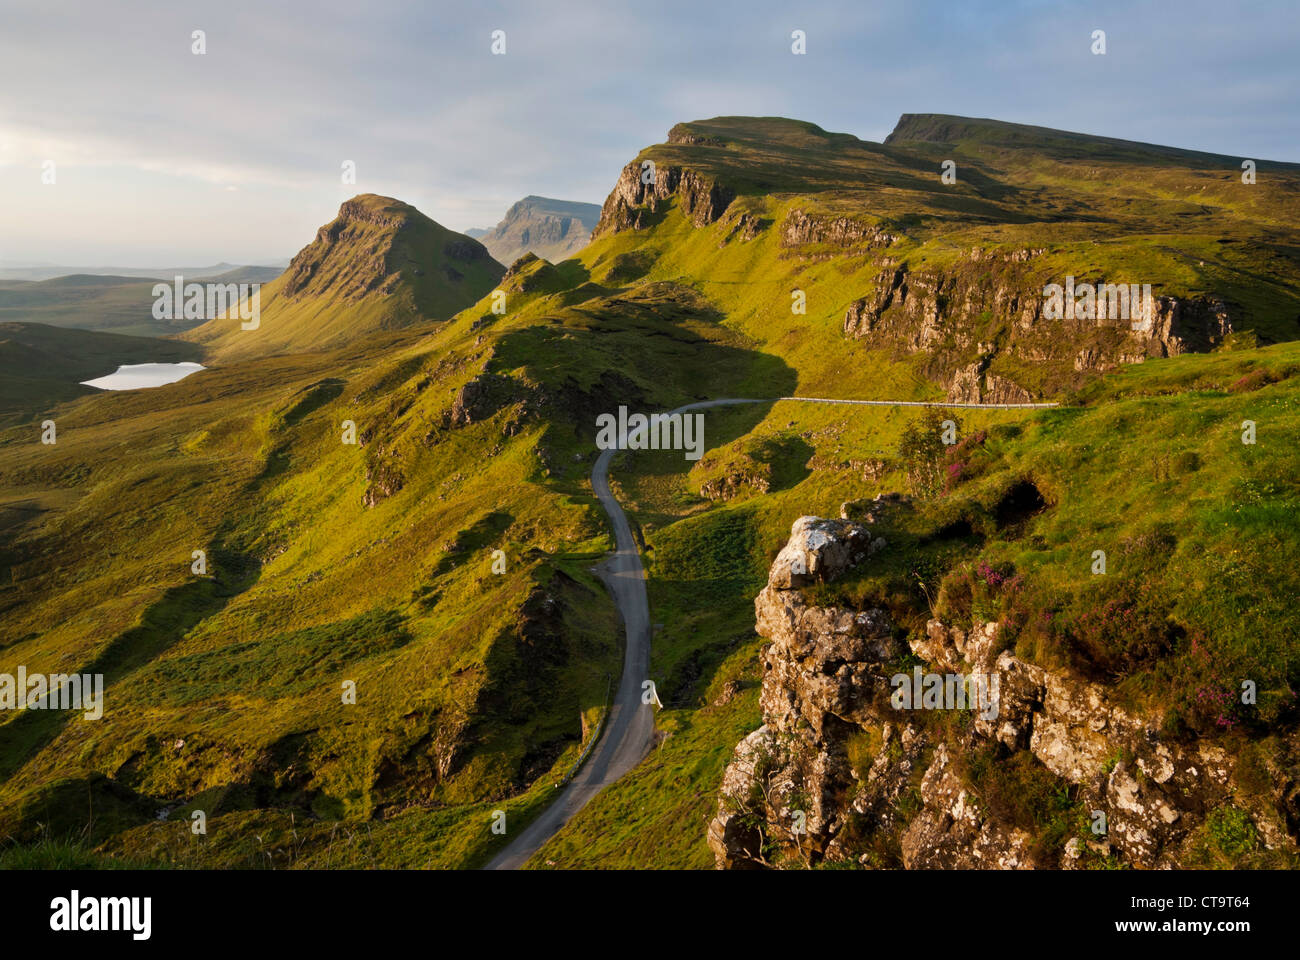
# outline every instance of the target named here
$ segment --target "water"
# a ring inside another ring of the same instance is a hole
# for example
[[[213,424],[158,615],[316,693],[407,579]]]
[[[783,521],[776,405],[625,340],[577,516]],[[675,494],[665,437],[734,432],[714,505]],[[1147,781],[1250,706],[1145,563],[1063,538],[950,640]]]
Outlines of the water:
[[[176,382],[204,368],[201,364],[190,362],[178,363],[152,363],[120,365],[114,373],[96,379],[81,382],[86,385],[105,390],[125,390],[155,387]]]

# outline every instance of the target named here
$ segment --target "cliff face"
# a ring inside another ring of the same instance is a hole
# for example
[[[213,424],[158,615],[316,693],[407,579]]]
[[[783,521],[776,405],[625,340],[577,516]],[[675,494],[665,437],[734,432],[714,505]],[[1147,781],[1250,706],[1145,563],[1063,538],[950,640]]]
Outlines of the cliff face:
[[[1005,648],[1000,624],[975,622],[968,630],[930,619],[924,637],[912,639],[910,653],[925,665],[916,669],[885,611],[810,606],[799,588],[836,577],[888,546],[861,523],[800,517],[755,603],[757,633],[771,641],[763,650],[762,725],[739,744],[721,785],[718,812],[707,835],[719,868],[753,868],[790,862],[856,861],[866,865],[917,868],[1069,868],[1106,864],[1157,867],[1180,866],[1189,836],[1216,808],[1234,798],[1234,758],[1220,745],[1206,739],[1176,740],[1162,734],[1160,717],[1139,716],[1118,705],[1107,688],[1025,662]],[[894,676],[913,672],[978,677],[986,696],[964,709],[896,707]],[[1075,803],[1078,828],[1071,837],[1044,834],[1007,796],[1029,778]],[[1300,826],[1293,782],[1276,771],[1275,805],[1249,814],[1267,846],[1293,847]],[[1016,775],[1000,793],[973,773],[977,761]]]
[[[834,317],[851,352],[882,351],[939,385],[950,402],[1022,402],[1059,396],[1120,365],[1219,348],[1236,332],[1240,343],[1293,335],[1290,308],[1257,299],[1235,209],[1202,205],[1203,217],[1189,233],[1188,217],[1153,186],[1171,170],[1186,171],[1190,202],[1220,185],[1201,181],[1215,165],[1204,155],[1059,131],[951,117],[905,117],[885,147],[778,118],[718,118],[675,126],[666,139],[623,168],[599,215],[592,240],[632,230],[652,234],[671,208],[717,243],[719,262],[755,272],[752,281],[805,292],[809,324]],[[1149,320],[1141,321],[1129,308],[1061,315],[1048,308],[1047,286],[1067,282],[1095,286],[1146,282],[1154,302]],[[1077,155],[1097,146],[1108,174],[1142,185],[1142,212],[1076,187]],[[958,143],[967,157],[957,181],[941,182],[933,157],[935,143]],[[1055,172],[1028,187],[1022,172],[1037,163]],[[765,336],[776,318],[765,315],[750,333]],[[1172,245],[1153,248],[1146,237],[1178,236]],[[835,286],[824,283],[826,261],[837,265]],[[609,275],[618,284],[644,273]]]
[[[1120,364],[1209,350],[1221,344],[1234,327],[1231,310],[1218,298],[1179,299],[1153,295],[1151,322],[1136,322],[1136,307],[1125,317],[1108,316],[1105,308],[1092,317],[1046,317],[1044,284],[1064,279],[1050,277],[1034,263],[1044,255],[1043,248],[994,253],[973,249],[947,269],[915,269],[886,257],[871,294],[850,303],[843,319],[843,333],[847,338],[890,344],[901,352],[925,352],[931,356],[929,373],[946,385],[950,402],[1017,402],[1034,399],[1038,392],[996,368],[1028,363],[1054,371],[1053,382],[1069,384],[1077,373],[1104,372]]]
[[[627,229],[641,229],[652,223],[652,217],[668,199],[675,196],[679,199],[682,212],[699,228],[717,221],[735,197],[734,191],[709,179],[693,170],[675,166],[659,165],[655,167],[652,183],[643,182],[643,175],[650,180],[648,168],[644,172],[641,163],[634,161],[624,167],[614,188],[602,207],[600,217],[592,234],[592,238]]]
[[[1031,401],[1125,363],[1214,349],[1235,329],[1232,310],[1221,298],[1152,296],[1152,320],[1135,324],[1137,305],[1124,316],[1109,316],[1105,302],[1093,317],[1053,317],[1046,314],[1045,284],[1063,281],[1041,265],[1045,247],[993,252],[974,247],[947,268],[915,267],[890,253],[903,237],[869,220],[815,213],[798,206],[785,214],[773,232],[783,257],[803,262],[859,256],[878,267],[869,293],[848,304],[841,324],[845,338],[891,348],[899,355],[920,355],[925,374],[945,387],[948,401],[990,403]],[[639,162],[627,164],[602,208],[592,239],[620,231],[648,229],[669,200],[676,199],[684,215],[699,229],[719,223],[724,244],[735,237],[751,241],[772,223],[749,212],[730,213],[736,193],[725,184],[689,168],[657,164],[652,182]],[[1022,374],[1026,365],[1036,369],[1033,377]]]
[[[515,203],[500,222],[490,230],[472,233],[478,237],[494,259],[507,266],[530,253],[554,263],[564,260],[586,245],[602,209],[595,204],[556,200],[537,196],[529,196]]]

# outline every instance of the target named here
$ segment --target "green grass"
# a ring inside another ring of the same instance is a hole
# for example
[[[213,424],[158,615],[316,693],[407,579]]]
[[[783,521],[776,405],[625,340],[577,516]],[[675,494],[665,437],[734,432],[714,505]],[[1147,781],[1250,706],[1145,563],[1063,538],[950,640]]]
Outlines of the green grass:
[[[95,388],[83,386],[82,382],[113,373],[123,363],[198,361],[203,351],[193,345],[169,342],[150,337],[84,330],[72,330],[36,323],[0,322],[0,426],[32,421],[52,412],[59,403],[101,392]]]
[[[406,203],[365,193],[344,203],[336,220],[321,228],[315,241],[299,253],[288,269],[260,292],[260,320],[256,329],[246,330],[237,316],[213,318],[183,336],[203,346],[210,356],[225,360],[246,359],[279,352],[315,351],[380,331],[398,329],[429,319],[446,320],[493,289],[505,271],[477,242],[450,231]]]
[[[4,718],[0,829],[37,863],[40,842],[79,844],[94,801],[94,855],[188,867],[481,866],[505,840],[487,829],[493,810],[505,809],[513,832],[544,807],[598,715],[622,658],[615,610],[591,569],[611,542],[589,487],[597,415],[625,406],[645,412],[724,395],[772,402],[705,412],[706,457],[693,464],[674,451],[619,456],[611,480],[645,546],[661,741],[647,762],[600,794],[529,865],[709,866],[704,832],[731,749],[759,721],[753,599],[794,519],[908,485],[898,449],[916,410],[775,402],[781,396],[938,400],[935,365],[970,359],[958,333],[1005,339],[1010,319],[980,314],[926,355],[841,333],[846,306],[874,291],[884,253],[782,244],[780,225],[792,213],[859,219],[899,236],[887,255],[966,279],[981,272],[968,248],[1051,247],[1018,284],[1062,273],[1163,277],[1172,293],[1226,293],[1247,311],[1232,350],[1144,363],[1089,380],[1060,357],[1041,366],[1001,354],[992,371],[1064,400],[1053,412],[965,411],[961,475],[880,531],[890,545],[868,569],[813,594],[818,601],[886,605],[904,630],[921,628],[933,600],[950,616],[1007,615],[1022,656],[1096,672],[1130,700],[1216,737],[1258,737],[1289,722],[1295,596],[1297,347],[1250,345],[1291,336],[1296,304],[1289,169],[1244,196],[1211,164],[1118,150],[1084,172],[1062,143],[1026,158],[964,133],[956,142],[962,179],[948,191],[931,172],[948,143],[869,144],[792,121],[718,119],[680,128],[714,142],[653,146],[644,155],[719,179],[738,195],[719,223],[696,228],[673,198],[653,212],[648,229],[603,234],[571,260],[468,280],[450,300],[403,266],[390,292],[352,298],[351,283],[376,275],[356,249],[325,252],[321,273],[291,296],[293,270],[266,289],[262,337],[241,341],[228,320],[196,335],[217,358],[210,369],[164,389],[59,401],[57,446],[42,446],[29,423],[0,430],[0,610],[6,619],[0,670],[104,668],[109,709],[103,721],[35,714]],[[1180,696],[1255,678],[1261,703],[1223,728]],[[1118,602],[1152,640],[1130,649],[1087,617]],[[1044,801],[1027,813],[1049,847],[1063,841],[1071,814]],[[1041,491],[1047,509],[1007,523],[1000,505],[1025,480]],[[485,374],[497,385],[466,425],[450,415],[467,383]],[[405,254],[436,268],[445,232],[423,220]],[[769,489],[711,501],[700,490],[728,476],[757,476]],[[974,583],[981,562],[1022,576],[1013,592]],[[189,573],[193,550],[208,551],[209,577]],[[767,223],[749,240],[738,230],[741,213]],[[1257,421],[1259,443],[1242,447],[1240,420]],[[206,837],[187,831],[193,809],[210,816]],[[505,315],[490,311],[497,280],[508,293]],[[791,314],[791,289],[808,293],[808,313]],[[1107,577],[1090,574],[1095,549],[1107,551]],[[360,444],[341,444],[343,420],[353,420]],[[357,704],[341,703],[342,681],[356,681]],[[385,238],[359,225],[354,246]],[[504,576],[491,572],[494,550],[508,559]]]

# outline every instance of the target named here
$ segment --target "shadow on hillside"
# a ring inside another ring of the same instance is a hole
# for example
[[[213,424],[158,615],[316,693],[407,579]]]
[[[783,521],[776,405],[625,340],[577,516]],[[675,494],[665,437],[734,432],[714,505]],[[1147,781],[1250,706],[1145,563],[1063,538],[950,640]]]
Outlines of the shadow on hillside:
[[[435,578],[447,573],[463,563],[466,555],[473,555],[498,540],[501,536],[514,522],[513,515],[505,511],[498,510],[490,512],[470,526],[459,531],[452,542],[447,548],[431,572],[430,577]]]
[[[307,416],[331,402],[343,393],[346,381],[336,378],[328,378],[312,384],[301,391],[295,396],[295,403],[283,416],[284,425],[295,426]]]
[[[736,651],[737,645],[757,639],[753,631],[753,599],[762,589],[762,583],[734,577],[690,580],[655,580],[655,591],[681,598],[688,598],[692,608],[709,608],[720,615],[729,607],[743,612],[744,626],[733,629],[729,618],[707,630],[708,641],[682,649],[678,648],[679,639],[660,633],[653,638],[652,645],[660,648],[657,656],[652,649],[652,671],[664,671],[656,683],[660,698],[666,708],[698,708],[706,705],[704,696],[720,667]],[[697,642],[700,636],[692,631],[692,636]]]
[[[528,380],[540,385],[538,414],[547,427],[539,447],[546,466],[539,479],[572,495],[590,496],[588,477],[597,447],[598,419],[608,414],[617,418],[621,406],[630,413],[662,413],[690,403],[721,398],[773,398],[794,392],[798,375],[780,357],[721,341],[731,335],[718,327],[725,316],[694,289],[670,282],[643,284],[624,294],[587,301],[501,337],[491,369],[513,371],[522,367]],[[705,409],[705,445],[712,448],[751,431],[766,414],[767,404]],[[680,451],[674,465],[664,458],[663,472],[683,470]]]
[[[168,589],[157,602],[146,610],[139,624],[119,634],[99,655],[75,672],[82,674],[104,674],[104,711],[112,708],[112,687],[174,645],[199,623],[223,609],[232,599],[250,588],[260,576],[261,564],[253,558],[213,545],[207,552],[211,574]],[[31,757],[55,739],[73,716],[84,715],[81,710],[22,710],[14,719],[0,728],[0,779],[8,779]]]

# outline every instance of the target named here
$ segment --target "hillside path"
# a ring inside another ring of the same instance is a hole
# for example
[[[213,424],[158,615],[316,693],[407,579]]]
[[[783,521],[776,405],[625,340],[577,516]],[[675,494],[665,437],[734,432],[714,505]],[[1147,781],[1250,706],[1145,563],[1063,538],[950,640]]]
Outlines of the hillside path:
[[[654,735],[653,705],[642,703],[642,682],[649,678],[650,626],[644,571],[637,545],[625,513],[609,489],[608,468],[618,448],[601,451],[591,471],[592,489],[614,525],[615,548],[598,570],[613,597],[626,631],[625,658],[620,682],[598,741],[583,766],[562,790],[557,799],[488,863],[486,869],[518,869],[605,786],[615,781],[631,770],[651,751]],[[1025,404],[983,404],[906,401],[873,401],[794,397],[768,399],[721,398],[687,404],[668,412],[674,414],[718,406],[791,401],[838,404],[1004,409],[1037,409],[1057,406],[1053,403]]]

